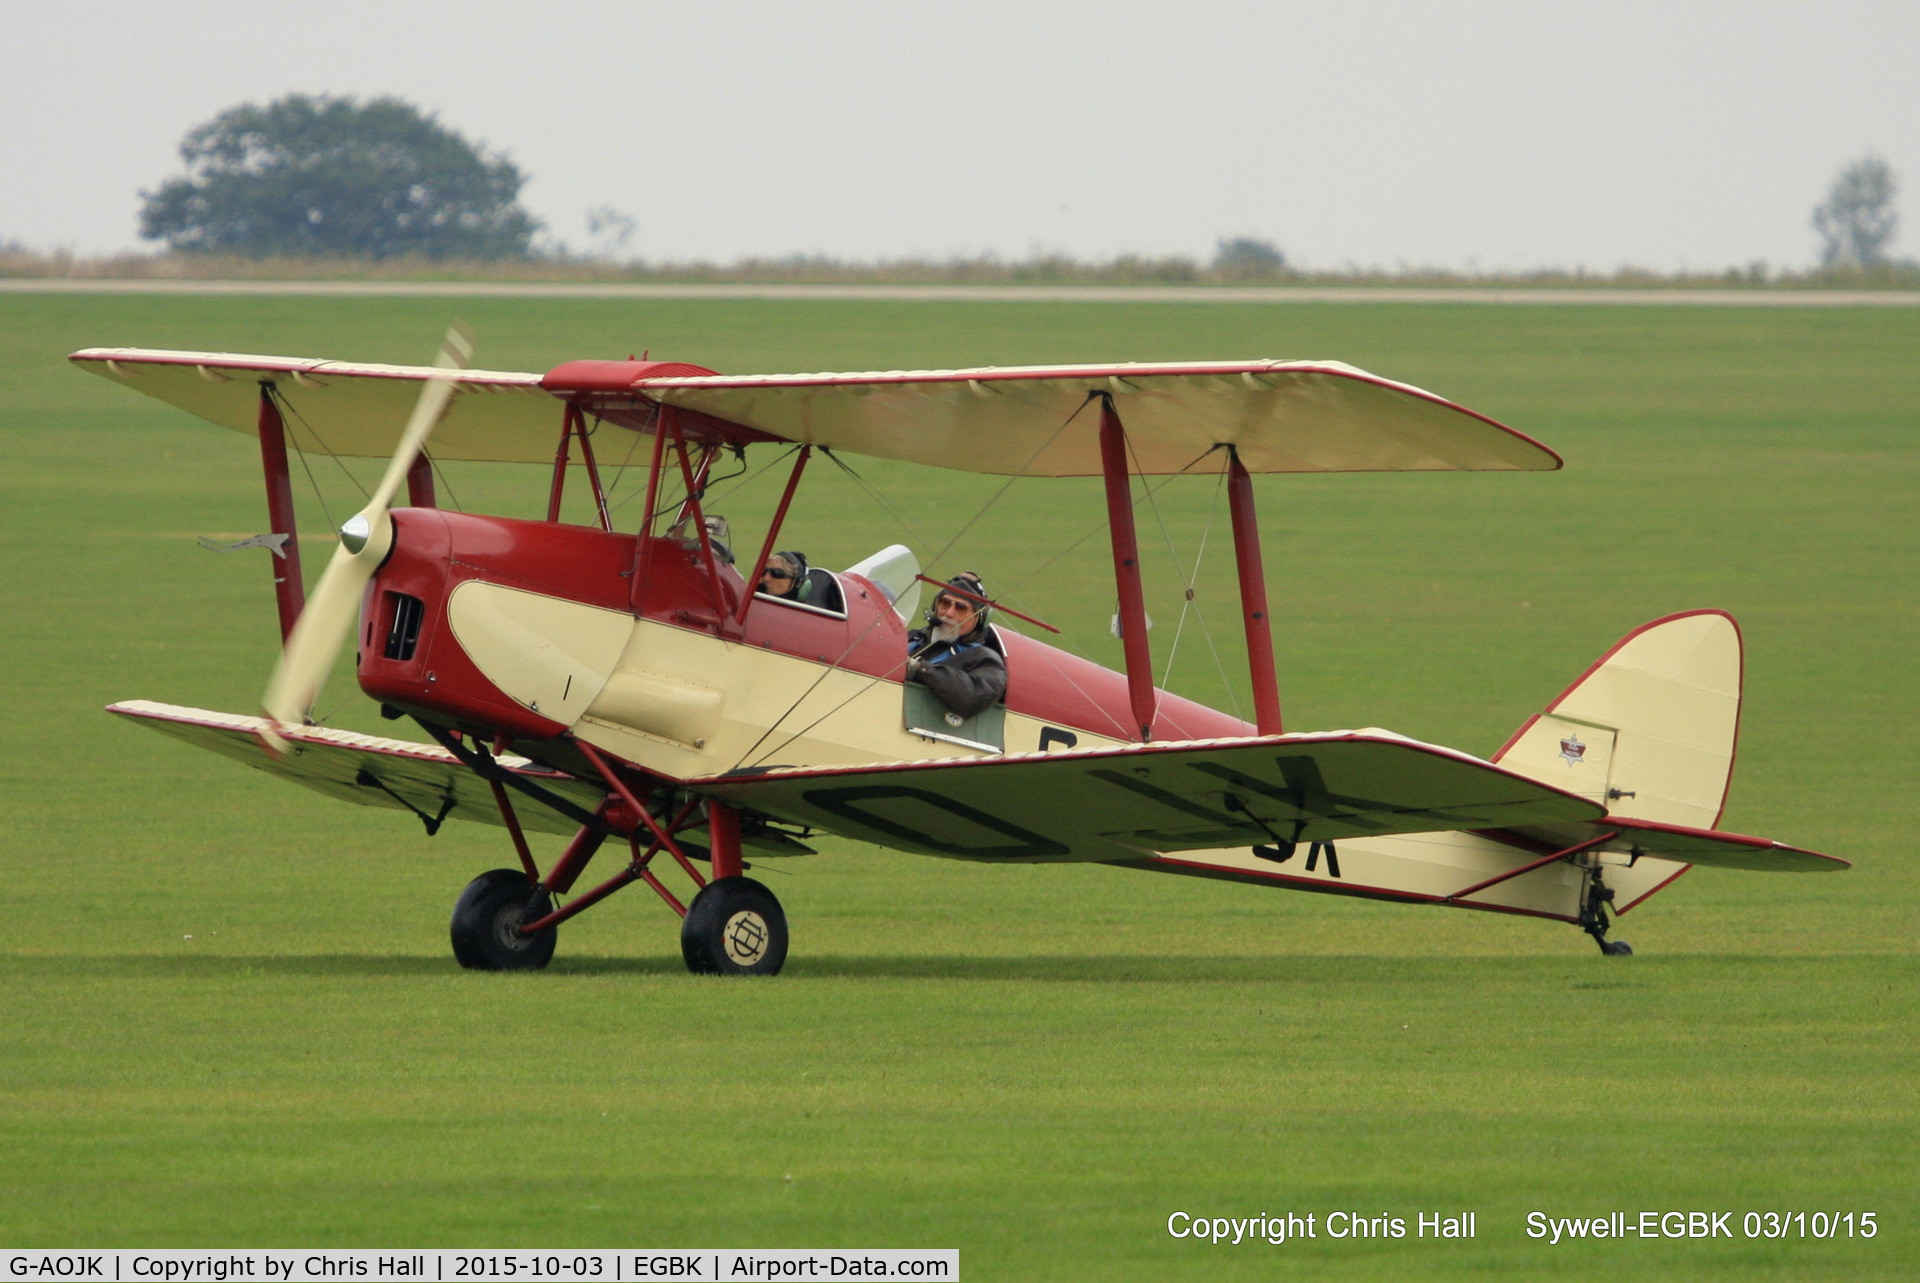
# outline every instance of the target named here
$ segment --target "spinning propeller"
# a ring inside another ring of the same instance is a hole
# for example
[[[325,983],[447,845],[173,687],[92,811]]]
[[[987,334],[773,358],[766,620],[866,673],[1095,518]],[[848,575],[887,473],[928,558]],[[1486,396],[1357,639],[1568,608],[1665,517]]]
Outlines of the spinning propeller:
[[[339,528],[339,545],[294,626],[261,700],[269,721],[280,726],[303,725],[343,645],[355,626],[364,589],[392,547],[391,501],[446,410],[455,389],[458,371],[466,368],[473,349],[471,333],[457,323],[448,330],[434,364],[448,373],[427,380],[382,480],[365,507]],[[267,737],[275,750],[284,750],[285,742],[269,731]]]

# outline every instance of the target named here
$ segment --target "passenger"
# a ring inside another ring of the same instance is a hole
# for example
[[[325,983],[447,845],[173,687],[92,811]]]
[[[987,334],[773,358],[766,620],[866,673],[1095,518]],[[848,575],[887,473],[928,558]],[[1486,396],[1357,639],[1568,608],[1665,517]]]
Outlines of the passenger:
[[[771,553],[756,587],[758,593],[842,614],[845,608],[837,580],[831,573],[822,569],[809,568],[805,554],[795,551]]]
[[[794,601],[798,586],[803,580],[806,565],[804,555],[796,552],[773,552],[769,557],[756,586],[757,593]]]
[[[941,590],[925,616],[929,627],[909,632],[906,680],[925,686],[956,715],[966,719],[985,711],[1004,697],[1007,686],[1006,663],[989,642],[988,626],[990,607],[974,599],[987,597],[979,575],[965,571],[949,580],[949,585],[972,596]]]

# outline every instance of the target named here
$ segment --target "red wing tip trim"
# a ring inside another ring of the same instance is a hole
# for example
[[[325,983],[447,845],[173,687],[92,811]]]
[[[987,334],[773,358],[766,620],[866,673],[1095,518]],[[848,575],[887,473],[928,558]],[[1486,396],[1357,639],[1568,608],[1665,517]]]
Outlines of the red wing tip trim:
[[[327,376],[418,381],[447,377],[447,372],[439,367],[424,367],[245,354],[123,348],[89,348],[72,353],[68,359],[76,363],[105,363],[111,367],[149,365],[268,374],[293,374],[321,379]],[[484,370],[461,370],[455,379],[459,384],[533,392],[542,390],[540,374]]]
[[[264,734],[269,728],[291,743],[335,747],[459,766],[457,757],[439,746],[375,736],[317,726],[294,727],[274,724],[268,718],[193,708],[145,700],[130,700],[108,705],[104,711],[131,718],[196,726],[250,736],[265,744]],[[495,760],[517,774],[565,778],[561,773],[542,768],[523,756],[501,755]]]
[[[1258,376],[1264,374],[1323,374],[1353,379],[1451,405],[1446,399],[1418,387],[1382,378],[1341,361],[1264,360],[1245,361],[1130,363],[1087,365],[984,367],[953,369],[799,373],[752,375],[664,376],[643,379],[640,384],[648,389],[712,389],[771,387],[814,387],[1041,381],[1126,380],[1136,378]]]

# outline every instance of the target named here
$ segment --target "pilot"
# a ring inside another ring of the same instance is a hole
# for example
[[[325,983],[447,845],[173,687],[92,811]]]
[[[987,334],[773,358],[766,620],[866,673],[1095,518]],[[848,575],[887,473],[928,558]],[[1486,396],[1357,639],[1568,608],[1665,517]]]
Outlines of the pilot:
[[[909,632],[906,680],[925,686],[955,714],[963,718],[976,716],[1003,698],[1008,684],[1005,662],[988,640],[989,607],[978,599],[987,597],[981,578],[970,570],[954,577],[947,582],[970,597],[942,589],[927,612],[927,628]]]
[[[756,586],[756,592],[786,600],[837,612],[844,610],[838,584],[831,572],[809,567],[805,554],[796,550],[771,553]]]

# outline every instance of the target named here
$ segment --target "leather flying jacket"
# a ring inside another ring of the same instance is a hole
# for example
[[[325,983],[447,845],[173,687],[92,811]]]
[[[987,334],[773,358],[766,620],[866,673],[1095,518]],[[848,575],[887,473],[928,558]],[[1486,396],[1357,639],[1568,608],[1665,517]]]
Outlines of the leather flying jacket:
[[[908,634],[909,679],[925,686],[953,712],[963,717],[974,717],[1003,699],[1007,688],[1007,672],[1002,656],[987,643],[984,625],[966,637],[951,643],[930,641],[930,629],[914,630]]]

